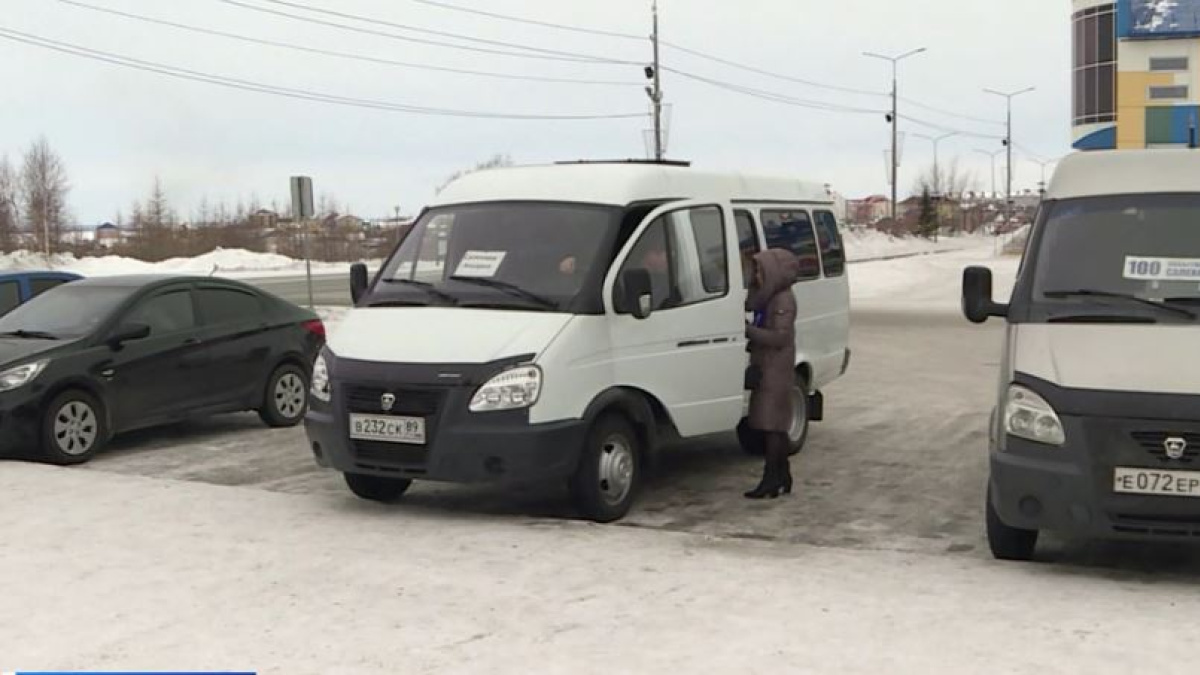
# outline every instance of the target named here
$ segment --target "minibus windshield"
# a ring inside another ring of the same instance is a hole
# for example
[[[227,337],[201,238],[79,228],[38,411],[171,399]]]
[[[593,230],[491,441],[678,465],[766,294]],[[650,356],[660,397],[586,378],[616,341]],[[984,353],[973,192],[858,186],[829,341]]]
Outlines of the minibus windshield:
[[[1033,292],[1035,301],[1065,305],[1099,305],[1139,314],[1154,310],[1156,305],[1196,310],[1200,305],[1200,194],[1188,195],[1122,195],[1065,200],[1049,204],[1041,229]],[[1173,316],[1187,318],[1190,312],[1175,312]]]
[[[379,289],[386,295],[403,294],[430,305],[481,306],[538,311],[566,311],[586,285],[602,278],[608,255],[620,224],[621,208],[559,203],[492,203],[444,207],[427,212],[416,224],[383,270]]]

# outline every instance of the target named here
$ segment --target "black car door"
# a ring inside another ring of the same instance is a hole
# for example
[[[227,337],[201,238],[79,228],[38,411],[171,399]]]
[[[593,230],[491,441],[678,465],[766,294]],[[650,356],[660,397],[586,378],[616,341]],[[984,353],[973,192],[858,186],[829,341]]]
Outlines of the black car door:
[[[259,295],[247,289],[215,284],[200,284],[196,289],[207,366],[205,376],[209,387],[207,403],[221,407],[245,407],[258,405],[262,399],[272,348],[263,300]]]
[[[129,341],[113,354],[104,375],[112,382],[114,416],[118,430],[132,428],[183,417],[199,403],[205,384],[205,362],[192,290],[189,285],[179,285],[156,290],[136,302],[117,323],[118,328],[132,324],[144,324],[150,328],[149,336],[141,340]]]

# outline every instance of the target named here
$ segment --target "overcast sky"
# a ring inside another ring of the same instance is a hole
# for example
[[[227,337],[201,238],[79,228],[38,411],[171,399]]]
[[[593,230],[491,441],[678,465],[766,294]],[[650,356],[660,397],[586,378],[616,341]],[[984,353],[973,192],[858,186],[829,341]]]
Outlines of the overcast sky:
[[[364,218],[418,210],[446,175],[499,152],[522,164],[567,159],[644,157],[648,118],[577,121],[468,119],[346,107],[238,90],[142,72],[0,39],[0,152],[15,161],[31,140],[43,133],[66,162],[72,185],[70,208],[81,223],[99,223],[145,194],[157,174],[184,217],[201,201],[287,200],[289,174],[311,174],[318,193],[329,193]],[[1050,159],[1070,150],[1069,2],[1055,0],[660,0],[664,41],[802,80],[883,93],[889,90],[890,66],[861,56],[864,49],[892,54],[923,46],[930,51],[901,65],[901,97],[970,117],[1003,121],[1003,102],[980,89],[1039,88],[1015,104],[1015,137],[1022,152]],[[648,112],[640,66],[553,61],[459,50],[358,33],[253,11],[222,0],[82,0],[78,2],[205,28],[387,60],[542,77],[622,82],[614,85],[513,81],[355,61],[247,43],[112,16],[53,0],[5,0],[0,27],[109,53],[272,86],[433,108],[525,115],[598,115]],[[666,72],[663,86],[671,107],[669,155],[706,167],[780,172],[826,182],[850,197],[887,191],[884,151],[890,140],[883,114],[811,109],[754,98]],[[474,16],[408,0],[287,0],[298,4],[490,40],[641,63],[650,59],[649,42],[577,33]],[[445,0],[458,6],[621,33],[649,34],[649,0]],[[663,65],[694,75],[801,100],[880,111],[890,105],[886,97],[846,93],[758,75],[664,47]],[[985,190],[991,179],[990,161],[975,149],[1001,149],[1002,127],[902,105],[901,116],[996,139],[959,136],[941,144],[943,163],[957,155]],[[932,162],[932,145],[910,134],[942,132],[905,122],[907,137],[900,187],[907,192],[920,169]],[[505,51],[511,50],[311,13],[262,0],[237,2],[381,32]],[[1015,173],[1018,187],[1034,188],[1042,169],[1022,160]]]

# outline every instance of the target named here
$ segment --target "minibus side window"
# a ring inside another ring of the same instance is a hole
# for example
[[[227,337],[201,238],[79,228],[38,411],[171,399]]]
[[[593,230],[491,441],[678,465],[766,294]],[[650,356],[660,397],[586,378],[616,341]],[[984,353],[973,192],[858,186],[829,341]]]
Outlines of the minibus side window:
[[[743,288],[748,289],[750,285],[750,263],[754,256],[762,250],[760,245],[753,216],[749,211],[737,210],[734,214],[742,266]]]
[[[690,221],[690,229],[698,258],[703,294],[698,300],[721,296],[729,291],[728,262],[725,227],[721,211],[715,208],[702,208],[680,213],[678,216]]]
[[[810,216],[805,210],[762,210],[761,215],[765,237],[769,249],[782,249],[790,251],[799,258],[801,267],[800,281],[820,279],[821,270],[817,243]]]
[[[652,285],[652,310],[659,311],[694,304],[724,296],[729,291],[727,253],[724,241],[724,219],[718,207],[700,207],[665,214],[649,225],[631,251],[621,268],[620,275],[631,269],[645,269],[650,273]],[[619,313],[628,313],[628,309],[615,302]]]
[[[823,269],[826,277],[839,277],[844,274],[846,261],[842,240],[838,231],[836,219],[833,213],[828,211],[819,210],[814,212],[814,216]]]

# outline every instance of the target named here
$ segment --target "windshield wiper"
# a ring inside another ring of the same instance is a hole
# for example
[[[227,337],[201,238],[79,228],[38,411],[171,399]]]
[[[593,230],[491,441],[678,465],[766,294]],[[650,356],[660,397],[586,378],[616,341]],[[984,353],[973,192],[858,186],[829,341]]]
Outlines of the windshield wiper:
[[[491,278],[459,276],[453,276],[449,279],[459,282],[478,285],[493,288],[509,294],[535,303],[547,309],[555,310],[559,308],[557,302],[515,284]]]
[[[439,299],[449,304],[457,304],[458,299],[440,290],[430,283],[411,279],[405,279],[391,278],[382,280],[386,283],[393,284],[401,284],[411,286],[423,290],[429,295]]]
[[[1177,314],[1194,320],[1200,318],[1197,314],[1190,310],[1184,308],[1145,298],[1136,295],[1091,289],[1080,289],[1076,290],[1060,290],[1043,292],[1044,297],[1055,299],[1063,299],[1075,297],[1112,299],[1135,302],[1144,306],[1151,307],[1159,310]]]
[[[18,329],[19,330],[0,333],[0,337],[15,337],[21,339],[59,340],[59,337],[49,332],[32,330]]]
[[[1186,296],[1182,297],[1167,298],[1162,302],[1169,304],[1187,304],[1200,305],[1200,297],[1194,296]]]
[[[512,283],[492,278],[460,276],[451,276],[451,280],[463,283],[474,284],[496,289],[516,297],[530,301],[549,309],[558,309],[558,302]]]

